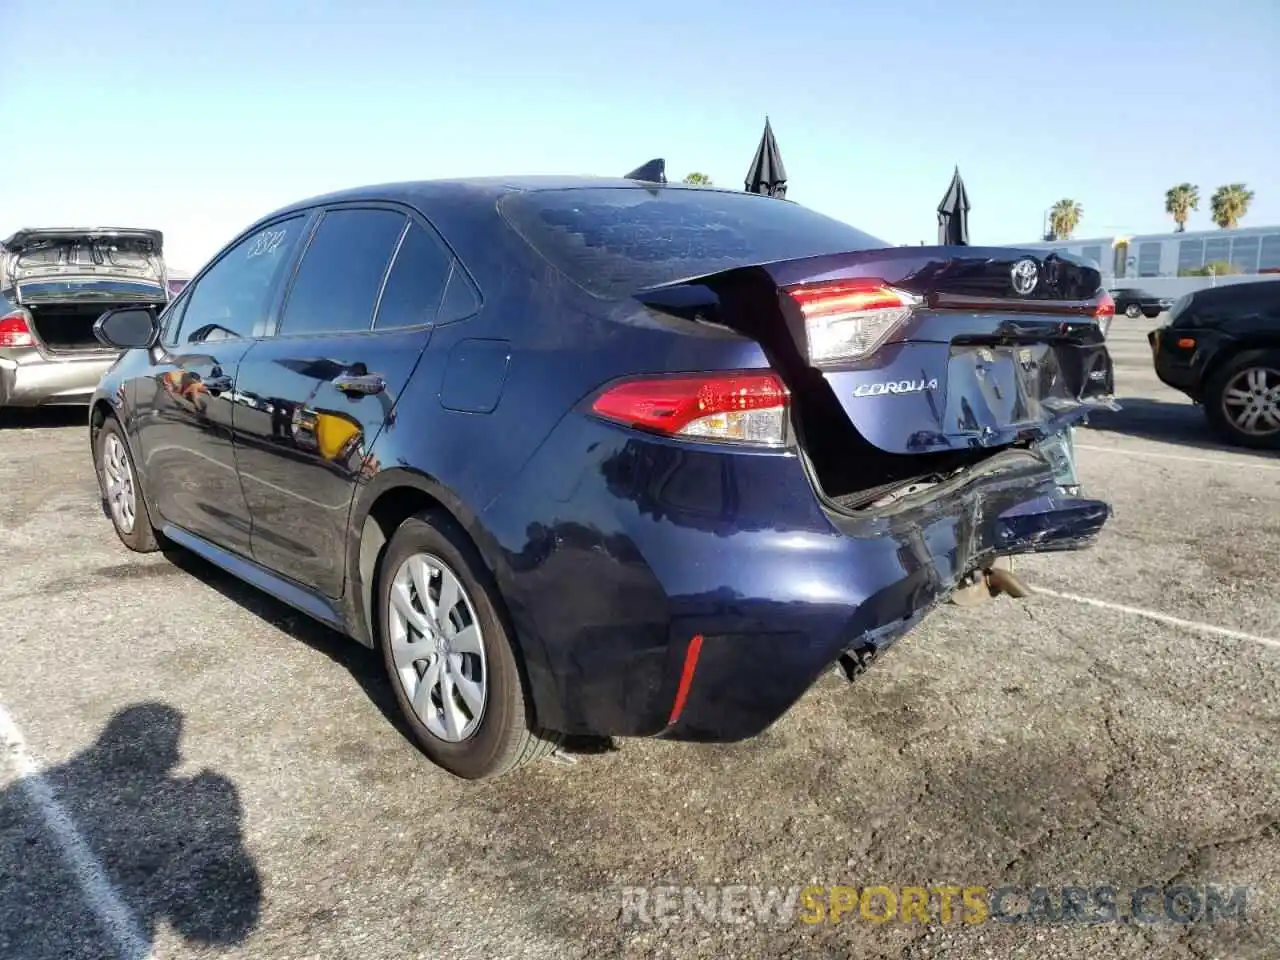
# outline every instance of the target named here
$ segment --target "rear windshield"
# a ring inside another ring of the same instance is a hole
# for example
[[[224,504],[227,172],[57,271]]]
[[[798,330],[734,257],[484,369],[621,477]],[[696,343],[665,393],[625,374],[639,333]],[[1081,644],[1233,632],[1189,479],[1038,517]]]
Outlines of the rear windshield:
[[[889,247],[888,243],[794,203],[743,192],[656,188],[603,187],[511,193],[500,201],[499,210],[524,239],[570,279],[598,298],[621,298],[644,288],[746,265],[825,254]]]

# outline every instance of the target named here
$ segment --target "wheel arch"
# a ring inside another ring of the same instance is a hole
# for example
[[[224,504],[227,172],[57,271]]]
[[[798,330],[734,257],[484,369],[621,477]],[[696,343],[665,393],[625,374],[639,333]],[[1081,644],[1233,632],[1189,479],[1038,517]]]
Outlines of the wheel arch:
[[[475,548],[493,589],[495,606],[514,642],[513,651],[518,668],[533,697],[535,714],[540,714],[546,697],[557,695],[531,678],[529,661],[531,657],[545,662],[546,655],[539,642],[520,635],[498,585],[504,580],[505,563],[500,546],[466,504],[444,484],[428,474],[408,468],[393,468],[380,472],[357,493],[348,524],[346,615],[348,633],[363,645],[376,649],[378,569],[390,538],[405,520],[424,511],[437,510],[446,514]]]
[[[374,605],[373,600],[378,565],[388,542],[398,527],[409,517],[426,510],[442,510],[455,521],[475,544],[486,564],[492,570],[492,562],[473,532],[475,517],[448,488],[430,475],[408,468],[391,468],[380,472],[359,489],[348,520],[347,569],[347,598],[349,627],[353,637],[366,646],[375,647]]]
[[[1254,350],[1265,350],[1280,349],[1280,330],[1273,331],[1258,331],[1241,338],[1231,340],[1218,350],[1202,370],[1200,378],[1200,395],[1205,395],[1213,379],[1225,366],[1242,353]]]

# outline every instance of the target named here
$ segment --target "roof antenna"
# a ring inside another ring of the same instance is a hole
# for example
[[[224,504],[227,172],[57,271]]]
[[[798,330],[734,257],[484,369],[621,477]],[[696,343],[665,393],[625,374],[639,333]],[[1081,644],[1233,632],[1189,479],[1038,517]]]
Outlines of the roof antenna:
[[[638,180],[647,182],[664,184],[668,182],[665,173],[665,160],[661,158],[655,158],[625,175],[625,179]]]

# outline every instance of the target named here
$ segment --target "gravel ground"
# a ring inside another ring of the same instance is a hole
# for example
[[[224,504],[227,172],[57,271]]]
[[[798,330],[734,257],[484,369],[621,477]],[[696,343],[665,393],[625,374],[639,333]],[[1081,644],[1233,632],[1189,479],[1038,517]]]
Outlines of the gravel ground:
[[[862,957],[1033,958],[1280,957],[1280,574],[1280,460],[1224,448],[1207,433],[1200,412],[1154,380],[1144,338],[1149,321],[1118,319],[1112,337],[1125,412],[1100,416],[1078,436],[1085,484],[1114,503],[1117,515],[1095,550],[1022,561],[1027,581],[1057,594],[940,611],[852,687],[833,674],[760,739],[722,748],[630,740],[483,784],[460,783],[431,766],[400,734],[376,656],[189,557],[133,556],[119,544],[97,505],[82,413],[11,416],[0,430],[0,624],[0,958],[60,958],[527,958]],[[1247,887],[1244,922],[978,923],[941,922],[871,922],[854,909],[835,924],[765,909],[736,924],[733,903],[805,886],[1116,888],[1120,914],[1141,886]],[[662,911],[664,886],[737,897],[719,911]],[[1228,636],[1137,615],[1136,607],[1273,641]],[[25,755],[44,775],[21,777]],[[26,754],[2,747],[22,733]]]

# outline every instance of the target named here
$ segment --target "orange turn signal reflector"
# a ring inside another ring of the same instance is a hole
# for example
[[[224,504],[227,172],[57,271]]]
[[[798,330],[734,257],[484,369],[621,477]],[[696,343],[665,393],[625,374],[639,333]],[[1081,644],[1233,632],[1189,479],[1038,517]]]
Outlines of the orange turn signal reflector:
[[[1196,342],[1193,338],[1185,337],[1177,339],[1176,343],[1179,348],[1189,349],[1195,347]]]

